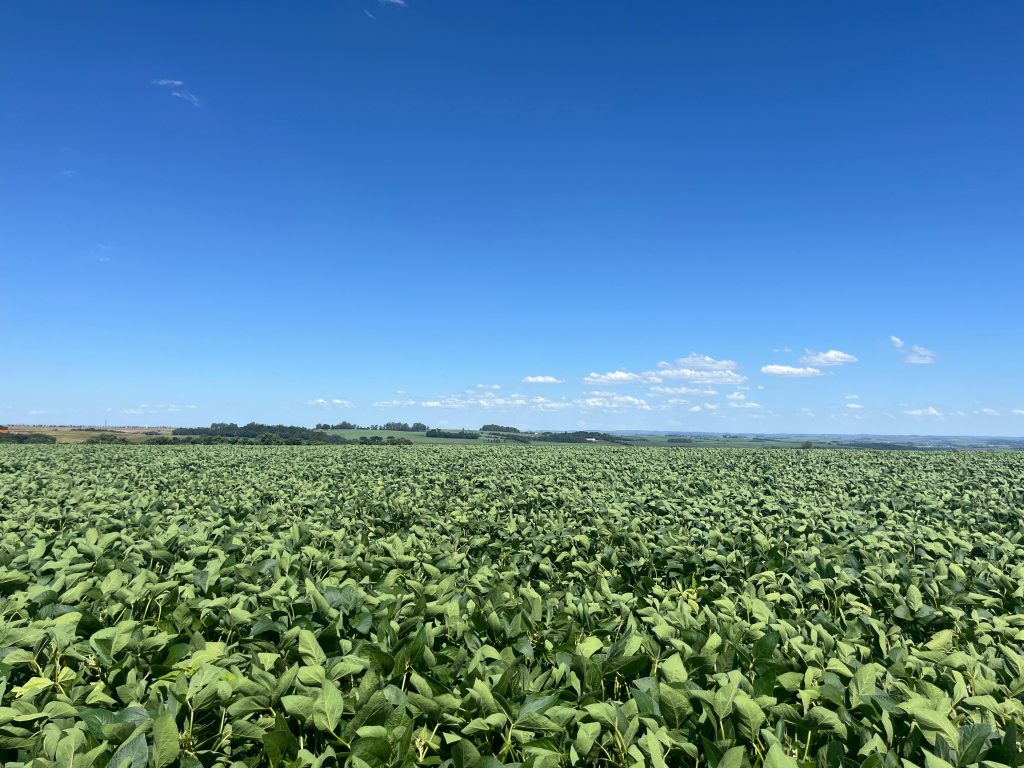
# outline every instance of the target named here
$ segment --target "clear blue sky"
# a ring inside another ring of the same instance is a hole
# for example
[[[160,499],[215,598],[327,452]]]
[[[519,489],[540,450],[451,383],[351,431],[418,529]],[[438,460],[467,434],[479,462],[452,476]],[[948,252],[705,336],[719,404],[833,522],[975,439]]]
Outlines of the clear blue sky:
[[[329,2],[6,3],[0,11],[0,391],[0,422],[199,424],[215,420],[288,422],[418,420],[461,427],[492,420],[527,427],[1024,435],[1024,315],[1021,302],[1024,234],[1024,6],[1018,2],[954,3],[596,3],[333,0]]]

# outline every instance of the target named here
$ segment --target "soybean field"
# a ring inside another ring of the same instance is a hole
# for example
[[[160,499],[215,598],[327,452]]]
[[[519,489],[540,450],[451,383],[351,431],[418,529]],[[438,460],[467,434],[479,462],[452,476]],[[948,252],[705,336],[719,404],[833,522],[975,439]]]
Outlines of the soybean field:
[[[537,446],[58,446],[0,445],[0,762],[5,766],[148,768],[234,766],[439,766],[456,768],[614,766],[742,768],[999,768],[1024,763],[1024,454]]]

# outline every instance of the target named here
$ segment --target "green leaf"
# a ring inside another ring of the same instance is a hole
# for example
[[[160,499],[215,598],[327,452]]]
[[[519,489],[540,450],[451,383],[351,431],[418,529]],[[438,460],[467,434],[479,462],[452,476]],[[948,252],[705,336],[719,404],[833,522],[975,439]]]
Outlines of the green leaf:
[[[588,722],[579,724],[576,737],[573,744],[578,754],[582,757],[588,755],[592,748],[601,731],[602,725],[598,722]]]
[[[154,751],[154,762],[155,768],[164,768],[174,762],[179,754],[179,737],[175,721],[172,715],[167,712],[162,712],[154,721],[153,727]]]
[[[694,711],[688,696],[683,692],[673,688],[665,683],[661,683],[658,688],[660,708],[667,724],[673,728],[681,728]]]
[[[340,691],[331,681],[326,681],[313,707],[312,716],[314,725],[321,730],[335,732],[341,719],[344,708],[344,699]]]
[[[907,588],[905,597],[907,606],[910,610],[916,613],[918,611],[923,607],[923,597],[918,587],[914,584],[910,584]]]
[[[769,749],[765,757],[764,764],[764,768],[800,768],[795,758],[786,754],[778,743],[773,743]]]
[[[809,711],[808,716],[815,724],[816,729],[833,733],[845,740],[848,735],[848,728],[842,721],[839,715],[835,712],[822,706],[815,706]]]
[[[744,755],[744,747],[740,746],[736,746],[729,749],[724,753],[718,762],[716,768],[741,768]]]
[[[604,645],[600,638],[590,636],[577,645],[577,653],[585,658],[589,658],[595,653],[603,649]]]
[[[757,739],[762,725],[765,723],[766,717],[762,709],[755,701],[745,694],[739,694],[735,700],[734,705],[737,715],[737,720],[739,724],[739,731],[747,740],[752,742]]]
[[[326,661],[326,657],[314,634],[310,630],[299,630],[298,637],[298,646],[300,655],[305,663],[310,666],[321,667],[325,665]]]
[[[143,727],[139,727],[119,746],[107,763],[107,768],[147,768],[149,752]]]
[[[982,723],[965,725],[959,729],[959,742],[960,742],[957,765],[963,768],[978,761],[985,749],[988,742],[994,735],[990,725]]]

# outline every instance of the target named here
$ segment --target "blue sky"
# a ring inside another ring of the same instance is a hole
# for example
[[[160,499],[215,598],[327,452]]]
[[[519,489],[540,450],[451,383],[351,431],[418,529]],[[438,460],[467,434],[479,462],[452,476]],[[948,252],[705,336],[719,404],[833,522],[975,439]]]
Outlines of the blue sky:
[[[1021,313],[1024,134],[1024,6],[1018,3],[594,3],[335,0],[315,3],[6,3],[0,15],[0,341],[6,374],[0,382],[0,422],[199,424],[215,420],[288,422],[417,420],[460,427],[495,420],[524,427],[1024,435],[1024,317]]]

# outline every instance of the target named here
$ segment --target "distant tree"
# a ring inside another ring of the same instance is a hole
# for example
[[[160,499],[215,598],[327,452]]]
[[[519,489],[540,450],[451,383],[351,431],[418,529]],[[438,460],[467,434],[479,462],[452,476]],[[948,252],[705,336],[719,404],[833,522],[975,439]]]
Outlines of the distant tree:
[[[48,444],[56,442],[56,438],[51,435],[40,433],[15,433],[5,432],[0,434],[0,443],[12,443],[25,444],[44,443]]]
[[[813,447],[813,442],[809,440],[806,440],[801,443],[800,448],[803,449],[812,449]]]
[[[512,433],[519,433],[520,431],[518,428],[499,425],[495,424],[486,424],[481,427],[481,431],[489,432]]]
[[[124,438],[111,433],[105,433],[90,437],[84,442],[87,444],[127,444],[131,442]]]
[[[428,437],[459,439],[479,439],[479,434],[463,430],[457,431],[448,431],[436,429],[428,429],[425,434]]]
[[[419,432],[426,432],[428,428],[427,425],[421,422],[416,422],[411,425],[410,431]]]

